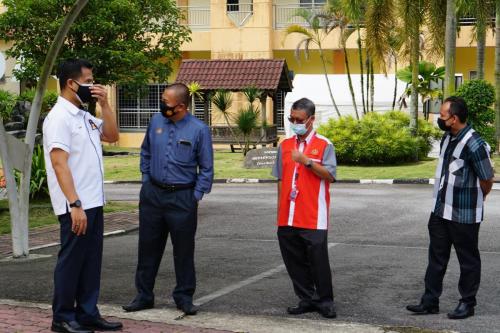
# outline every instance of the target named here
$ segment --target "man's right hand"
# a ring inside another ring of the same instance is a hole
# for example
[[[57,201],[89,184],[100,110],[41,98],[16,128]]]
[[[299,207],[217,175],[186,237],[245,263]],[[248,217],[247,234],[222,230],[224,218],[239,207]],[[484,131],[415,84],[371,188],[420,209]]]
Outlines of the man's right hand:
[[[87,217],[85,212],[80,206],[79,208],[75,207],[71,209],[72,230],[77,236],[84,235],[85,235],[87,227]]]

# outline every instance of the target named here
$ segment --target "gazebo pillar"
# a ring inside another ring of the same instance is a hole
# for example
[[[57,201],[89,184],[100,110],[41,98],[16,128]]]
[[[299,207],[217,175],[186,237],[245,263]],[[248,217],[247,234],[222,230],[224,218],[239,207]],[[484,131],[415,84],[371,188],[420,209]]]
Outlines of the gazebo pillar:
[[[263,125],[266,123],[267,123],[267,111],[266,113],[267,92],[260,97],[261,109],[261,137],[264,138],[265,138],[265,129]]]

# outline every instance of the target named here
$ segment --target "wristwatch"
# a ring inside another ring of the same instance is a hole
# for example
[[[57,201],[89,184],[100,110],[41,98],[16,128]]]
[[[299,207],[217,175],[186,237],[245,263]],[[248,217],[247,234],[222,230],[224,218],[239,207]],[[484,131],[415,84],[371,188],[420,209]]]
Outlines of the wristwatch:
[[[82,206],[81,202],[78,198],[74,203],[70,203],[69,207],[72,208],[81,208]]]
[[[313,163],[312,159],[310,159],[306,162],[305,166],[308,168],[312,168],[313,164]]]

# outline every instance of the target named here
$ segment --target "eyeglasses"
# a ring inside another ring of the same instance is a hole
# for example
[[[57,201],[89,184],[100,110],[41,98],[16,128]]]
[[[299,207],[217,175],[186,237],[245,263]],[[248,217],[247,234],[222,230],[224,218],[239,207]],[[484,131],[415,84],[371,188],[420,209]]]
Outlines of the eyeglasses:
[[[296,124],[305,124],[310,118],[310,117],[304,120],[296,119],[297,118],[288,117],[288,121],[291,123]]]

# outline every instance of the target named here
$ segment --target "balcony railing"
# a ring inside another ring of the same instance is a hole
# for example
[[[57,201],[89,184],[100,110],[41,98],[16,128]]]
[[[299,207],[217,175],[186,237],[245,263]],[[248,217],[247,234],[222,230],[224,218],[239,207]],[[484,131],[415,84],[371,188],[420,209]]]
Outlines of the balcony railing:
[[[474,26],[476,23],[476,18],[472,17],[461,17],[460,19],[459,17],[458,24],[461,26]],[[495,17],[491,17],[488,21],[487,19],[487,24],[495,25]]]
[[[275,4],[273,10],[274,29],[278,30],[281,29],[286,29],[289,25],[294,24],[305,26],[308,24],[301,18],[296,16],[295,15],[298,9],[307,9],[312,11],[313,13],[318,14],[324,11],[324,4],[300,4],[295,3],[291,4]]]
[[[187,26],[193,31],[208,31],[210,28],[210,6],[178,6],[181,12],[183,17],[179,23]]]

